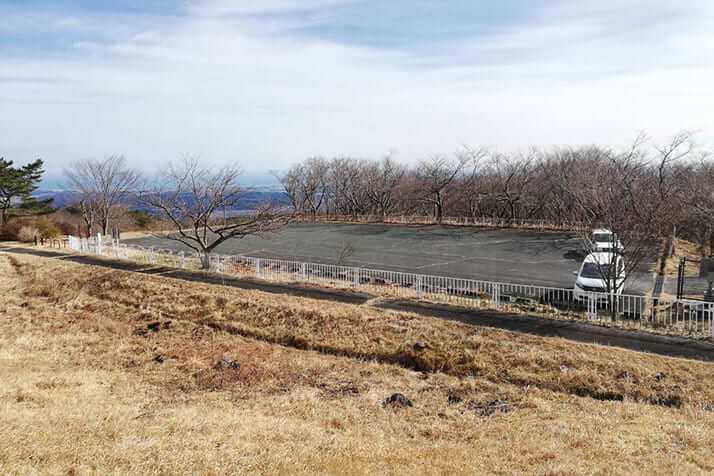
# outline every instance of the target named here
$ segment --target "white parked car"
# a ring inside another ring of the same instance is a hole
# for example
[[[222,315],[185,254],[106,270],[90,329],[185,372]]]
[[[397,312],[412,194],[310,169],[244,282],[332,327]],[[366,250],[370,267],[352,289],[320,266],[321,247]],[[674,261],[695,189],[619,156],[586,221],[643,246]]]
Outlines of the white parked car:
[[[597,252],[587,255],[581,266],[580,270],[573,273],[577,276],[574,287],[574,298],[577,300],[583,300],[587,299],[590,293],[608,293],[608,279],[611,283],[611,287],[616,294],[621,294],[625,277],[625,268],[623,258],[619,253],[605,252]],[[598,296],[598,300],[606,300],[607,295]]]
[[[590,236],[590,244],[592,252],[616,252],[620,253],[624,250],[622,244],[613,232],[607,229],[601,228],[593,231]]]

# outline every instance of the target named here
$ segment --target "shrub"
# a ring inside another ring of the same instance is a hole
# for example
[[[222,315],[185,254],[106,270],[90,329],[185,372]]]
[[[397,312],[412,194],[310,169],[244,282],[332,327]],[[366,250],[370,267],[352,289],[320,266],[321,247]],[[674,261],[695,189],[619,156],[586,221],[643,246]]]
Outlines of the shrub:
[[[35,229],[34,222],[25,218],[17,218],[9,222],[4,226],[0,228],[0,240],[15,241],[21,241],[20,236],[20,231],[23,227],[28,226]]]
[[[69,223],[63,222],[56,223],[47,219],[40,219],[35,221],[25,218],[13,220],[0,229],[0,240],[30,242],[34,241],[35,236],[47,239],[52,239],[64,234],[72,234],[77,228]]]
[[[77,232],[77,227],[74,225],[70,223],[66,222],[55,222],[55,224],[60,231],[60,234],[65,235],[69,235],[76,234]]]
[[[139,210],[129,211],[129,214],[133,219],[136,226],[140,229],[145,229],[149,227],[152,223],[155,217],[149,213],[144,211]]]
[[[0,240],[13,241],[18,239],[18,234],[23,225],[24,224],[13,220],[13,222],[8,223],[1,228],[0,229]]]
[[[56,224],[48,220],[38,220],[36,223],[37,229],[41,237],[47,239],[51,239],[56,237],[62,234],[61,230],[57,226]]]
[[[41,236],[39,230],[33,226],[29,225],[23,225],[18,231],[15,238],[19,241],[26,242],[33,242],[36,236]]]

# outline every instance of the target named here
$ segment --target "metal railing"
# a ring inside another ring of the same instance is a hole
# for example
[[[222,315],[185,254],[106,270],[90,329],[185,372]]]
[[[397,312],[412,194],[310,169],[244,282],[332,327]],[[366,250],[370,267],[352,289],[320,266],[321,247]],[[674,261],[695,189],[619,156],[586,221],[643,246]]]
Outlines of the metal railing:
[[[443,216],[440,223],[435,216],[401,215],[327,215],[321,214],[313,217],[309,215],[302,215],[298,217],[303,221],[334,222],[347,223],[399,224],[418,225],[433,225],[438,224],[456,226],[461,226],[507,228],[520,228],[540,230],[575,231],[589,230],[593,227],[584,224],[576,223],[557,223],[544,219],[514,219],[493,217]]]
[[[415,299],[479,309],[487,309],[555,319],[577,320],[597,324],[694,337],[714,337],[714,303],[672,298],[586,292],[575,294],[573,289],[496,282],[343,266],[231,255],[212,254],[203,256],[195,252],[187,252],[122,244],[117,241],[103,242],[99,238],[84,239],[69,237],[69,248],[79,252],[117,258],[148,265],[158,265],[185,270],[208,271],[236,277],[247,277],[286,283],[309,283],[327,287],[358,290],[368,294],[406,299]]]

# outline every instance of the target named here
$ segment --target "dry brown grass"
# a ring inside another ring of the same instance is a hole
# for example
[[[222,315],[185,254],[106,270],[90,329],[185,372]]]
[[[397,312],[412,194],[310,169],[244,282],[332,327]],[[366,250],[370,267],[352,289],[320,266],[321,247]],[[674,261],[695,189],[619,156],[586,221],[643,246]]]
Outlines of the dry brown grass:
[[[0,256],[0,429],[5,438],[0,450],[0,472],[88,472],[223,473],[256,471],[262,473],[539,473],[707,473],[713,471],[714,417],[713,365],[486,329],[361,307],[199,284],[32,257]],[[396,391],[405,394],[415,406],[406,408],[383,407],[383,400]],[[225,359],[241,362],[236,368],[216,363]]]
[[[678,268],[681,258],[685,257],[692,260],[700,260],[703,255],[703,251],[699,245],[677,238],[676,237],[674,245],[674,253],[665,263],[664,271],[666,276],[676,277],[678,273]],[[688,263],[685,269],[685,275],[688,277],[698,277],[699,273],[699,266],[695,263]]]

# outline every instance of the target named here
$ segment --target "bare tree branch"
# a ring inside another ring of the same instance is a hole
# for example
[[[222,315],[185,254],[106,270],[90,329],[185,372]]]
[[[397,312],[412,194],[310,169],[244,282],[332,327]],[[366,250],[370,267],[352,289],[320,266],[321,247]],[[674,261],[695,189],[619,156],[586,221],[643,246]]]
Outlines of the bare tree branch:
[[[84,219],[90,229],[95,220],[99,222],[103,234],[108,234],[110,221],[113,217],[114,207],[122,203],[137,186],[140,178],[137,172],[127,167],[123,156],[113,155],[100,160],[91,159],[74,162],[70,167],[65,169],[64,173],[74,191],[79,199]],[[87,231],[91,233],[91,229]]]
[[[177,165],[171,164],[164,178],[150,189],[139,194],[138,200],[170,221],[176,231],[162,237],[180,242],[199,253],[202,258],[202,266],[207,268],[210,253],[219,245],[225,241],[255,235],[261,236],[279,230],[292,219],[293,214],[287,214],[271,203],[265,203],[249,214],[227,217],[218,215],[222,211],[233,210],[249,191],[237,184],[241,173],[239,168],[230,166],[215,170],[201,166],[197,159],[187,158]]]

